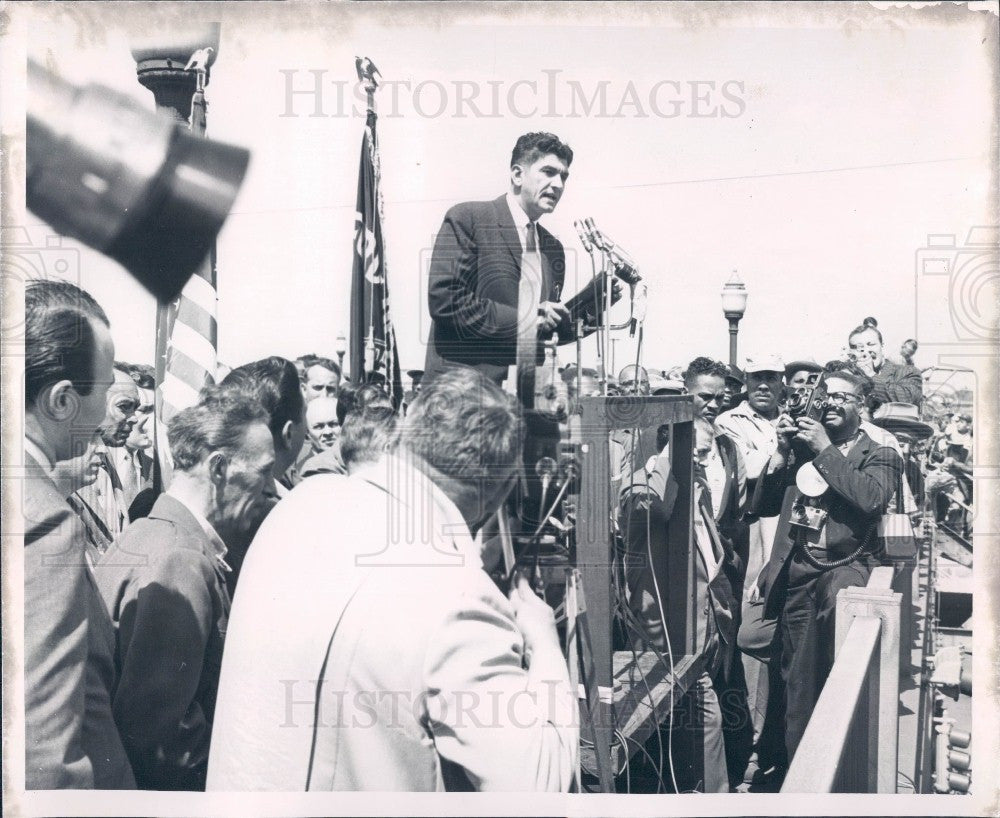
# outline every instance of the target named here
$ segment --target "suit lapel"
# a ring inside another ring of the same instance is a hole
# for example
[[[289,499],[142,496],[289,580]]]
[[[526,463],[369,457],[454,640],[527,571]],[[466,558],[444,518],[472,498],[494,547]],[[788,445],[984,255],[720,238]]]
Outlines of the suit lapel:
[[[506,201],[506,196],[501,196],[493,202],[497,217],[497,222],[502,237],[507,248],[515,262],[519,271],[521,266],[522,248],[520,237]]]
[[[847,461],[852,465],[859,466],[867,457],[874,444],[870,437],[866,433],[862,431],[855,443],[849,450],[846,456]]]
[[[502,237],[507,248],[520,271],[522,259],[522,249],[521,238],[512,216],[505,195],[496,199],[493,203],[497,216],[497,222]],[[541,257],[542,289],[540,300],[558,300],[559,293],[553,293],[554,277],[551,260],[549,254],[555,241],[552,235],[540,224],[536,222],[538,239],[539,253]]]
[[[555,240],[551,233],[538,223],[539,245],[542,262],[543,285],[542,300],[559,301],[560,293],[554,291],[554,277],[551,259],[549,255]]]
[[[722,494],[719,507],[719,521],[726,515],[726,511],[731,498],[736,480],[731,455],[727,445],[721,441],[724,439],[721,437],[716,439],[719,452],[725,475]]]

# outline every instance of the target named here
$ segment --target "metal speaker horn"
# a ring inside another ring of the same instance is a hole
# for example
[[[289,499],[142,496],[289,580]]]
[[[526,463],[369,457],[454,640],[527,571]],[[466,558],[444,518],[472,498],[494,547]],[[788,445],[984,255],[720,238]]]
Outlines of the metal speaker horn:
[[[247,149],[198,137],[167,116],[148,110],[131,98],[99,84],[77,88],[29,60],[28,83],[26,195],[28,208],[60,233],[77,239],[120,263],[161,302],[172,300],[206,259],[242,185],[250,155]]]

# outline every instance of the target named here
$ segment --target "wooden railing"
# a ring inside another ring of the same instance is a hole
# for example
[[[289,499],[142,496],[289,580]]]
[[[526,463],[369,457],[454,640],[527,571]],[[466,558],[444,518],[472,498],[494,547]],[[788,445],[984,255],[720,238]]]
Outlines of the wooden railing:
[[[890,567],[875,568],[866,587],[845,588],[838,593],[836,615],[836,659],[784,781],[782,792],[811,792],[895,793],[897,780],[900,648],[900,606],[902,595],[893,591],[894,569]]]

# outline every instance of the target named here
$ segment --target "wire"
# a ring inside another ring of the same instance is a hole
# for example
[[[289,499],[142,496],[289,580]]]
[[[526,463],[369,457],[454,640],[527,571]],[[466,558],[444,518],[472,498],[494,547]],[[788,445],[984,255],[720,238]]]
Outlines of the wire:
[[[669,663],[663,663],[670,674],[670,690],[668,746],[668,760],[670,765],[671,777],[676,791],[676,778],[673,767],[672,746],[673,716],[675,675],[672,654]],[[645,515],[647,552],[649,556],[649,568],[654,580],[658,608],[664,627],[664,635],[668,640],[662,607],[662,600],[652,567],[651,542],[651,507],[647,506]],[[662,777],[663,759],[663,744],[658,719],[656,729],[659,760],[656,768],[659,781],[657,792],[667,787]],[[641,326],[637,345],[635,371],[636,382],[640,384],[639,367],[643,338]],[[650,703],[651,713],[656,719],[656,701],[643,673],[642,678]],[[630,441],[629,464],[634,467],[636,459],[637,435],[633,434]],[[638,465],[643,471],[647,496],[649,491],[649,480],[644,463]],[[638,666],[638,657],[633,646],[630,642],[636,668]],[[647,633],[642,641],[649,646],[652,641]],[[628,520],[627,533],[631,529],[631,514]],[[659,659],[663,661],[663,655],[654,647]]]
[[[652,648],[668,672],[670,681],[669,700],[667,758],[674,792],[679,792],[673,756],[673,737],[676,678],[672,646],[666,624],[661,592],[653,565],[651,541],[651,508],[648,504],[645,511],[647,564],[653,579],[657,608],[667,647],[669,661],[654,645],[643,623],[639,623],[640,632],[644,633],[643,643]],[[657,725],[657,736],[660,759],[657,768],[660,783],[658,789],[665,786],[662,776],[663,760],[663,745],[661,731]],[[643,676],[649,695],[651,710],[655,717],[656,707],[654,698]],[[635,466],[636,439],[634,435],[631,444],[630,459]],[[648,475],[645,470],[645,464],[640,464],[644,475],[647,494],[650,492]],[[632,518],[629,514],[625,542],[628,543],[632,524]],[[633,616],[627,605],[622,608]]]

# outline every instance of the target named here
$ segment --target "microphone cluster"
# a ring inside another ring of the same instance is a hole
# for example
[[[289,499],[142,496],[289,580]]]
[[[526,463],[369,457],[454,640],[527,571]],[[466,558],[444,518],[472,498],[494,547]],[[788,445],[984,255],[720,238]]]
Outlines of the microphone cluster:
[[[574,225],[584,249],[592,256],[595,250],[605,254],[610,262],[614,275],[631,286],[638,284],[642,279],[636,264],[629,254],[612,240],[608,235],[597,228],[592,218],[588,217],[581,221],[574,221]]]

